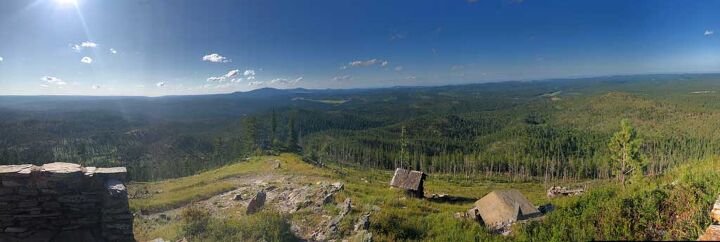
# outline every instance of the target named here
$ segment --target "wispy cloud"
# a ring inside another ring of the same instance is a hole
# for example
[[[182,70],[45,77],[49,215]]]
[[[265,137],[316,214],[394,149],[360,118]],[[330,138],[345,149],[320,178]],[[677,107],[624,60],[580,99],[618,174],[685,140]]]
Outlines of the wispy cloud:
[[[3,62],[4,61],[3,57],[0,56],[0,62]]]
[[[256,79],[256,74],[255,70],[250,69],[243,71],[245,72],[240,72],[240,70],[236,69],[232,70],[231,70],[227,73],[221,76],[213,76],[206,79],[206,81],[211,82],[222,82],[227,81],[236,83],[245,80],[251,81]],[[241,76],[242,73],[242,78]]]
[[[157,85],[155,86],[159,87],[163,87],[167,84],[166,83],[165,81],[161,81],[155,84]]]
[[[377,59],[372,59],[364,61],[360,60],[353,61],[349,63],[349,66],[355,67],[364,66],[370,66],[375,64],[379,62],[378,61]]]
[[[357,60],[349,62],[348,64],[341,67],[340,69],[343,70],[347,69],[351,67],[366,67],[373,66],[377,64],[381,67],[387,67],[390,63],[390,62],[386,60],[382,60],[374,58],[373,59],[363,60]]]
[[[98,46],[98,44],[94,42],[90,41],[85,41],[80,44],[81,47],[86,48],[94,48]]]
[[[51,76],[44,76],[40,78],[42,79],[41,80],[47,83],[43,85],[47,87],[52,86],[62,86],[67,84],[68,83],[59,78]],[[42,84],[41,86],[43,86]]]
[[[344,75],[340,76],[336,76],[331,79],[334,81],[342,81],[351,79],[353,77],[350,75]]]
[[[204,56],[202,58],[203,61],[206,61],[214,63],[226,63],[231,61],[225,57],[221,55],[216,53],[212,53]]]
[[[109,49],[110,53],[115,54],[119,53],[116,51],[118,50],[113,49],[115,48],[111,48]]]
[[[265,82],[259,81],[252,81],[254,82],[250,82],[249,81],[248,86],[259,86],[263,84]]]
[[[271,85],[272,84],[291,85],[295,85],[304,79],[302,78],[304,77],[298,77],[298,78],[290,80],[289,79],[281,78],[277,78],[269,81]]]
[[[86,57],[82,57],[82,59],[80,61],[83,63],[87,64],[91,64],[93,61],[94,60],[90,57],[84,56]]]
[[[403,70],[403,66],[397,66],[393,69],[396,71],[402,71]]]
[[[406,36],[405,34],[397,33],[398,32],[391,34],[389,38],[389,41],[392,41],[404,39]]]
[[[714,31],[712,30],[705,30],[704,35],[705,36],[709,36],[714,35]]]
[[[235,77],[239,76],[240,70],[236,69],[232,70],[231,70],[227,73],[221,76],[215,76],[207,78],[207,81],[210,82],[222,82],[228,80],[234,82],[238,82],[241,80],[236,80]]]
[[[100,89],[100,86],[98,85],[92,85],[92,89]]]
[[[255,70],[249,69],[244,71],[243,76],[248,80],[255,80],[255,76],[256,74]]]
[[[78,44],[72,44],[70,45],[71,49],[77,52],[81,52],[83,49],[88,48],[95,48],[99,45],[97,43],[90,41],[85,41]]]

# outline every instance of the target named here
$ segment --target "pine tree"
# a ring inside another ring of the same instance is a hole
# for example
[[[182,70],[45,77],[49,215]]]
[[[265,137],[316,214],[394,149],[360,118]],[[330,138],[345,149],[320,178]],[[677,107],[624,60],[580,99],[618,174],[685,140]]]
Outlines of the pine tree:
[[[277,121],[275,109],[273,107],[272,111],[271,122],[271,135],[270,139],[271,145],[273,148],[276,148],[278,144],[277,137]]]
[[[626,176],[630,174],[637,178],[643,174],[642,165],[642,157],[640,152],[640,148],[642,144],[642,140],[637,137],[636,131],[627,120],[621,120],[621,130],[615,133],[609,142],[608,147],[611,153],[612,164],[617,170],[617,177],[621,184],[625,187],[626,180]]]
[[[259,149],[258,142],[258,136],[257,123],[255,118],[253,117],[249,117],[244,120],[243,125],[245,144],[246,149],[250,153],[255,152]]]
[[[408,141],[406,135],[406,129],[404,125],[403,125],[401,129],[400,141],[401,143],[399,158],[400,167],[406,168],[404,167],[409,166],[409,160]]]
[[[295,133],[295,119],[294,117],[290,117],[288,121],[288,135],[286,145],[287,150],[292,152],[297,150],[297,145],[298,139],[297,141],[297,136]]]

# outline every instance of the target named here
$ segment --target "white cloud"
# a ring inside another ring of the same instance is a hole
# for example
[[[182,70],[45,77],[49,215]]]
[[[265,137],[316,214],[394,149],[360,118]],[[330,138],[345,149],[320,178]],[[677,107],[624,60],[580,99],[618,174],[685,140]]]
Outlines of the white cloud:
[[[92,85],[92,89],[100,89],[100,86],[98,85]]]
[[[334,81],[339,81],[348,80],[352,78],[352,76],[350,75],[344,75],[342,76],[336,76],[331,79]]]
[[[709,36],[714,34],[714,31],[712,30],[705,30],[704,35],[705,36]]]
[[[117,54],[118,53],[117,50],[113,49],[115,48],[110,48],[109,51],[113,54]]]
[[[93,59],[89,57],[85,56],[86,57],[83,57],[80,61],[83,63],[87,64],[91,64],[93,61]]]
[[[81,52],[84,48],[95,48],[99,45],[97,43],[90,41],[85,41],[79,44],[72,44],[70,45],[71,49],[77,52]]]
[[[3,62],[4,61],[3,57],[0,56],[0,62]]]
[[[162,87],[166,85],[166,82],[165,81],[161,81],[157,83],[156,84],[157,87]]]
[[[261,81],[252,81],[254,82],[250,82],[249,81],[248,86],[258,86],[263,84],[263,82]]]
[[[396,71],[402,71],[403,70],[403,66],[397,66],[393,69]]]
[[[222,82],[229,79],[230,81],[234,82],[238,82],[242,81],[242,78],[235,79],[235,77],[239,76],[240,71],[237,69],[233,69],[235,70],[231,70],[227,73],[221,76],[215,77],[215,76],[207,78],[206,80],[209,82]]]
[[[43,84],[48,87],[52,85],[55,86],[62,86],[67,84],[68,83],[59,78],[51,76],[44,76],[40,78],[42,79],[41,80],[46,82],[48,84]]]
[[[277,78],[269,81],[271,85],[272,84],[276,84],[289,85],[294,85],[303,80],[303,77],[298,77],[298,78],[290,80],[283,78]]]
[[[202,60],[214,63],[226,63],[231,61],[225,57],[220,55],[221,54],[214,53],[207,55],[203,56]]]
[[[226,74],[222,77],[228,78],[232,78],[238,76],[239,72],[239,70],[237,69],[229,71],[227,74]]]
[[[94,48],[98,46],[98,44],[94,42],[89,41],[85,41],[80,44],[81,47],[86,48]]]
[[[381,67],[385,67],[390,63],[387,61],[382,61],[381,66]]]
[[[379,62],[378,61],[377,59],[372,59],[364,61],[359,60],[353,61],[348,64],[353,67],[366,66],[370,66],[375,64]]]
[[[210,77],[205,80],[208,82],[220,82],[225,80],[221,77],[216,77],[212,76],[214,77]]]
[[[250,69],[244,71],[243,76],[246,78],[244,79],[251,80],[255,80],[255,76],[256,74],[254,70]]]
[[[272,84],[279,83],[286,83],[288,80],[284,78],[278,78],[270,80],[271,85]]]

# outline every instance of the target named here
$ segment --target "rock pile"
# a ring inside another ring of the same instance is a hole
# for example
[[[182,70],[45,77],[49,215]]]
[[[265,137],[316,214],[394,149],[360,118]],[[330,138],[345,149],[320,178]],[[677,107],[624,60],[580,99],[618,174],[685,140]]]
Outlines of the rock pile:
[[[70,239],[70,241],[134,241],[132,228],[133,217],[129,210],[127,194],[127,190],[123,184],[126,173],[125,167],[107,168],[83,167],[77,164],[67,163],[50,163],[41,166],[29,165],[10,165],[0,166],[0,241],[48,241]]]
[[[584,193],[585,189],[582,188],[572,189],[565,187],[555,186],[551,186],[547,191],[547,197],[549,198],[553,198],[559,196],[572,196],[579,195],[583,193]]]

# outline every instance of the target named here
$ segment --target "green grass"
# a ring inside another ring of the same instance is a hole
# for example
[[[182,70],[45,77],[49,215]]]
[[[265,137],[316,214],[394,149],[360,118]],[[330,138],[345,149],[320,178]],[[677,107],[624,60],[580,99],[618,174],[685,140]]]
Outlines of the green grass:
[[[647,177],[640,181],[635,181],[625,190],[613,182],[600,180],[545,184],[540,180],[531,178],[517,181],[507,177],[493,177],[454,175],[431,175],[426,181],[426,193],[443,193],[470,199],[456,203],[443,203],[406,197],[402,191],[387,187],[393,172],[371,169],[331,165],[332,169],[318,168],[302,162],[297,155],[283,154],[276,157],[268,156],[256,158],[195,176],[142,185],[163,191],[153,197],[161,198],[160,203],[151,199],[130,200],[134,207],[166,208],[188,203],[199,197],[214,195],[214,191],[205,188],[220,185],[225,178],[252,173],[276,172],[280,174],[303,176],[309,184],[320,180],[345,182],[345,189],[336,196],[335,200],[339,202],[349,197],[353,202],[353,210],[340,224],[339,229],[344,238],[351,236],[354,222],[363,214],[370,212],[371,229],[374,241],[507,241],[511,240],[530,241],[573,241],[619,239],[641,240],[686,239],[694,240],[710,221],[707,214],[710,205],[720,191],[719,158],[688,162],[658,177]],[[493,234],[475,222],[455,219],[453,215],[457,212],[463,212],[473,206],[473,201],[496,189],[518,189],[536,205],[552,202],[558,209],[542,220],[514,225],[514,234],[507,237]],[[238,227],[248,221],[271,221],[267,224],[275,230],[278,237],[284,225],[278,222],[278,217],[248,218],[244,215],[212,222],[207,231],[197,236],[214,240],[263,236],[258,234],[249,235]],[[136,225],[136,233],[139,239],[162,237],[167,239],[180,238],[184,231],[177,220],[159,226],[141,219]],[[572,185],[587,185],[589,190],[585,195],[548,200],[545,196],[546,187],[552,185]],[[292,221],[319,221],[320,217],[310,211],[302,211],[281,218]],[[265,160],[281,160],[281,170],[271,170],[271,164]],[[337,213],[337,209],[329,205],[324,209],[332,214]],[[174,198],[175,194],[184,194],[179,198]]]
[[[331,169],[314,167],[302,161],[299,156],[291,154],[283,154],[279,156],[269,156],[255,157],[248,161],[244,161],[193,176],[157,182],[129,184],[130,190],[145,189],[154,194],[148,198],[130,200],[131,207],[136,210],[157,212],[181,207],[195,201],[210,197],[231,189],[238,185],[227,178],[270,173],[303,176],[306,183],[314,183],[320,180],[333,181],[342,181],[346,188],[334,198],[339,203],[349,196],[352,200],[354,208],[341,225],[341,231],[350,237],[355,220],[364,213],[372,212],[371,221],[376,221],[380,224],[386,219],[411,218],[405,220],[416,222],[409,224],[403,224],[401,228],[410,228],[417,227],[415,223],[435,223],[435,220],[443,220],[444,225],[451,221],[450,226],[456,226],[460,229],[474,228],[470,231],[481,231],[480,227],[454,219],[453,213],[466,210],[472,205],[472,201],[460,203],[440,203],[406,197],[402,191],[389,188],[388,184],[392,176],[391,171],[350,167],[342,167],[331,165]],[[455,196],[478,198],[495,189],[519,189],[534,202],[544,202],[544,189],[541,183],[534,181],[514,183],[502,178],[486,179],[479,177],[468,177],[442,175],[429,177],[425,184],[427,193],[445,193]],[[152,239],[158,237],[177,239],[182,230],[176,223],[158,224],[140,219],[136,223],[136,233],[140,239]],[[385,231],[374,226],[374,237],[376,241],[432,237],[442,235],[440,231],[418,234],[411,236],[409,232]],[[304,219],[308,220],[319,219],[301,210],[288,219]],[[272,170],[272,163],[266,160],[281,160],[281,169]],[[328,211],[335,211],[334,207],[328,207]],[[422,231],[431,229],[425,227]]]
[[[181,207],[194,201],[202,200],[233,189],[238,185],[232,182],[226,180],[229,178],[252,174],[259,172],[270,172],[272,169],[271,164],[265,162],[269,157],[255,157],[249,161],[245,161],[222,167],[195,175],[176,179],[171,179],[158,182],[137,182],[129,184],[130,194],[132,194],[139,190],[145,191],[152,196],[140,199],[130,199],[130,208],[135,211],[141,211],[145,213],[162,211]]]
[[[708,213],[720,190],[719,158],[715,157],[698,161],[690,161],[657,178],[645,178],[630,185],[625,190],[619,184],[606,184],[592,189],[586,195],[559,201],[557,210],[549,215],[544,221],[527,223],[517,227],[516,239],[523,241],[577,241],[600,240],[695,240],[710,222]]]

